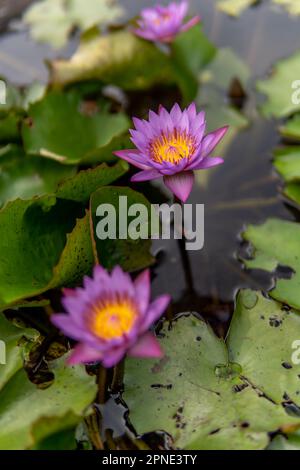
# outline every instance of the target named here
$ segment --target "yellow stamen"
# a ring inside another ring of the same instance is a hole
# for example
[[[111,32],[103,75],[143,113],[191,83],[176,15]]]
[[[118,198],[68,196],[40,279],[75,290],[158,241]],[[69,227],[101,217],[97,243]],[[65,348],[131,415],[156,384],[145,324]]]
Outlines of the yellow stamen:
[[[131,330],[135,322],[137,316],[137,312],[133,304],[129,300],[125,299],[120,301],[116,300],[102,304],[97,305],[93,310],[94,315],[92,316],[91,326],[93,333],[102,339],[107,340],[111,340],[123,336]]]
[[[168,135],[162,134],[150,144],[150,150],[153,160],[158,163],[162,163],[163,161],[168,162],[175,164],[178,164],[183,158],[190,159],[193,154],[195,150],[195,143],[193,138],[185,133],[181,133],[176,130]]]

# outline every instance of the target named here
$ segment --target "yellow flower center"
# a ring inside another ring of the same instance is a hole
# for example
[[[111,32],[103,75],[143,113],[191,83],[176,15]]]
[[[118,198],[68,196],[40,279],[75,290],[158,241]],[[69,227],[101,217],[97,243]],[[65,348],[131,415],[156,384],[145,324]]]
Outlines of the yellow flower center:
[[[93,315],[91,323],[91,328],[95,335],[105,340],[111,340],[122,336],[130,332],[135,322],[137,316],[137,312],[134,305],[128,300],[123,300],[121,301],[115,300],[110,303],[100,304],[94,307],[93,311]]]
[[[152,158],[156,163],[169,162],[174,164],[178,164],[183,158],[189,159],[193,154],[195,150],[195,143],[193,138],[185,133],[180,133],[175,128],[174,132],[167,135],[162,133],[158,138],[151,142],[150,146],[150,150]]]

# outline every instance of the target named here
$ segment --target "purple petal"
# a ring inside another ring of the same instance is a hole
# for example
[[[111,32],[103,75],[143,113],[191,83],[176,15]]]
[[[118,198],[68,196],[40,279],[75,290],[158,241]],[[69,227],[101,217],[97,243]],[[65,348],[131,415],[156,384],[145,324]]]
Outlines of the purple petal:
[[[124,272],[120,266],[115,266],[113,270],[112,271],[110,281],[111,285],[115,291],[115,293],[116,293],[126,294],[133,298],[135,293],[134,290],[133,283],[129,274]]]
[[[159,358],[163,357],[163,352],[159,343],[155,336],[150,332],[143,335],[133,347],[128,351],[128,355],[134,357],[149,358],[153,357],[154,358]]]
[[[202,170],[210,168],[221,164],[225,162],[224,161],[223,159],[219,157],[208,157],[202,158],[202,155],[201,158],[195,159],[188,168],[188,169],[199,170],[203,169]]]
[[[145,170],[150,168],[150,166],[145,163],[145,157],[142,156],[138,150],[133,149],[129,149],[127,150],[122,150],[113,152],[114,154],[115,155],[124,160],[141,169]]]
[[[214,149],[220,141],[224,136],[228,130],[228,126],[225,126],[225,127],[218,129],[217,130],[206,135],[203,140],[202,145],[201,154],[202,152],[202,157],[207,157]]]
[[[123,347],[113,350],[107,351],[107,355],[103,355],[102,362],[103,366],[107,368],[110,368],[116,365],[124,357],[126,352],[125,347]]]
[[[171,300],[171,296],[169,295],[162,295],[153,301],[150,305],[147,312],[147,315],[142,326],[142,331],[147,331],[162,315],[165,311]]]
[[[103,360],[102,359],[102,353],[84,344],[78,344],[74,349],[71,354],[67,361],[68,365],[85,364],[90,363]]]
[[[200,22],[201,22],[201,18],[200,16],[196,16],[190,20],[181,27],[181,32],[184,32],[190,29],[194,26]]]
[[[152,170],[146,170],[139,172],[133,176],[131,177],[131,181],[134,182],[139,182],[151,180],[159,178],[162,176],[159,171],[155,169],[150,169]]]
[[[143,272],[136,278],[134,282],[135,292],[135,299],[138,304],[140,312],[143,314],[145,313],[148,307],[150,300],[150,287],[151,289],[150,280],[150,273],[149,269]]]
[[[76,340],[80,340],[82,337],[82,330],[80,326],[73,323],[72,319],[69,315],[63,314],[53,314],[51,317],[51,322],[58,328],[66,335],[71,338]]]
[[[182,172],[169,176],[164,176],[164,182],[165,184],[175,196],[183,202],[186,202],[191,192],[193,186],[194,180],[194,175],[192,171],[186,171]]]

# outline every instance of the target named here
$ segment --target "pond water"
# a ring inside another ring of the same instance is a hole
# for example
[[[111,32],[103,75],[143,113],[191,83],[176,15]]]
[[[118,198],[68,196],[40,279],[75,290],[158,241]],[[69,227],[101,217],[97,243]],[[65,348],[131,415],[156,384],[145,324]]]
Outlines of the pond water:
[[[238,254],[240,247],[240,234],[245,224],[262,222],[270,215],[292,219],[294,215],[284,204],[278,191],[280,181],[271,166],[272,150],[279,141],[275,122],[265,121],[256,111],[251,113],[253,118],[248,128],[239,134],[227,152],[225,164],[210,174],[208,185],[195,187],[189,202],[205,204],[205,245],[203,250],[189,253],[190,269],[192,274],[193,284],[192,289],[190,278],[182,266],[180,255],[176,241],[169,243],[155,242],[154,250],[161,253],[159,257],[160,262],[154,271],[154,290],[158,293],[169,291],[174,299],[174,313],[192,309],[198,311],[210,320],[221,333],[228,320],[236,290],[242,287],[265,288],[272,286],[271,277],[264,273],[251,273],[244,271],[238,259]],[[191,4],[191,12],[201,14],[205,31],[212,42],[219,46],[232,48],[250,67],[252,90],[248,91],[248,107],[255,111],[258,98],[254,90],[255,79],[264,76],[276,60],[292,53],[299,45],[299,23],[284,12],[274,8],[266,1],[247,11],[238,19],[231,18],[217,11],[212,0],[193,0]],[[69,56],[76,47],[76,39],[58,53],[45,45],[35,44],[15,19],[11,30],[2,33],[0,40],[0,74],[15,83],[23,85],[36,80],[46,81],[48,73],[43,59],[50,59],[57,56]],[[153,5],[154,1],[141,1],[123,0],[123,4],[127,11],[128,17],[137,14],[142,6]]]

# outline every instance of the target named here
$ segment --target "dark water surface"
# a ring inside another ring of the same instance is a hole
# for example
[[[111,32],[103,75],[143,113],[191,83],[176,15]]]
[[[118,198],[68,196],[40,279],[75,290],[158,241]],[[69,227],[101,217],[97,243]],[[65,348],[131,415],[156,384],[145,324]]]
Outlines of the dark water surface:
[[[284,205],[279,193],[280,180],[274,172],[271,163],[272,149],[278,144],[277,123],[264,120],[254,110],[253,119],[248,129],[240,133],[227,152],[225,164],[212,173],[207,187],[196,186],[189,202],[205,204],[205,246],[202,251],[189,253],[193,282],[193,292],[182,267],[180,255],[176,241],[165,243],[160,242],[155,244],[155,251],[162,251],[159,264],[156,268],[153,286],[156,293],[170,292],[174,300],[174,313],[192,308],[221,321],[227,319],[236,290],[241,287],[267,288],[271,286],[270,276],[262,273],[250,273],[243,270],[236,256],[241,246],[239,235],[246,224],[263,222],[268,216],[281,216],[285,218],[293,218],[291,211]],[[213,0],[195,0],[191,2],[191,12],[202,15],[204,28],[210,40],[218,46],[231,48],[250,66],[252,88],[256,78],[266,75],[272,64],[280,58],[290,54],[300,46],[299,26],[300,20],[289,17],[284,11],[272,8],[269,2],[263,2],[254,8],[249,9],[238,19],[233,19],[215,10]],[[48,72],[42,61],[58,56],[69,56],[76,46],[76,40],[60,52],[54,51],[45,45],[37,45],[29,37],[26,31],[15,21],[13,25],[17,30],[4,32],[0,38],[0,75],[18,84],[26,84],[36,80],[47,81]],[[127,9],[128,17],[137,14],[142,6],[151,5],[157,3],[150,0],[141,1],[123,0],[123,4]],[[257,96],[253,90],[249,95],[251,109],[255,110]]]

